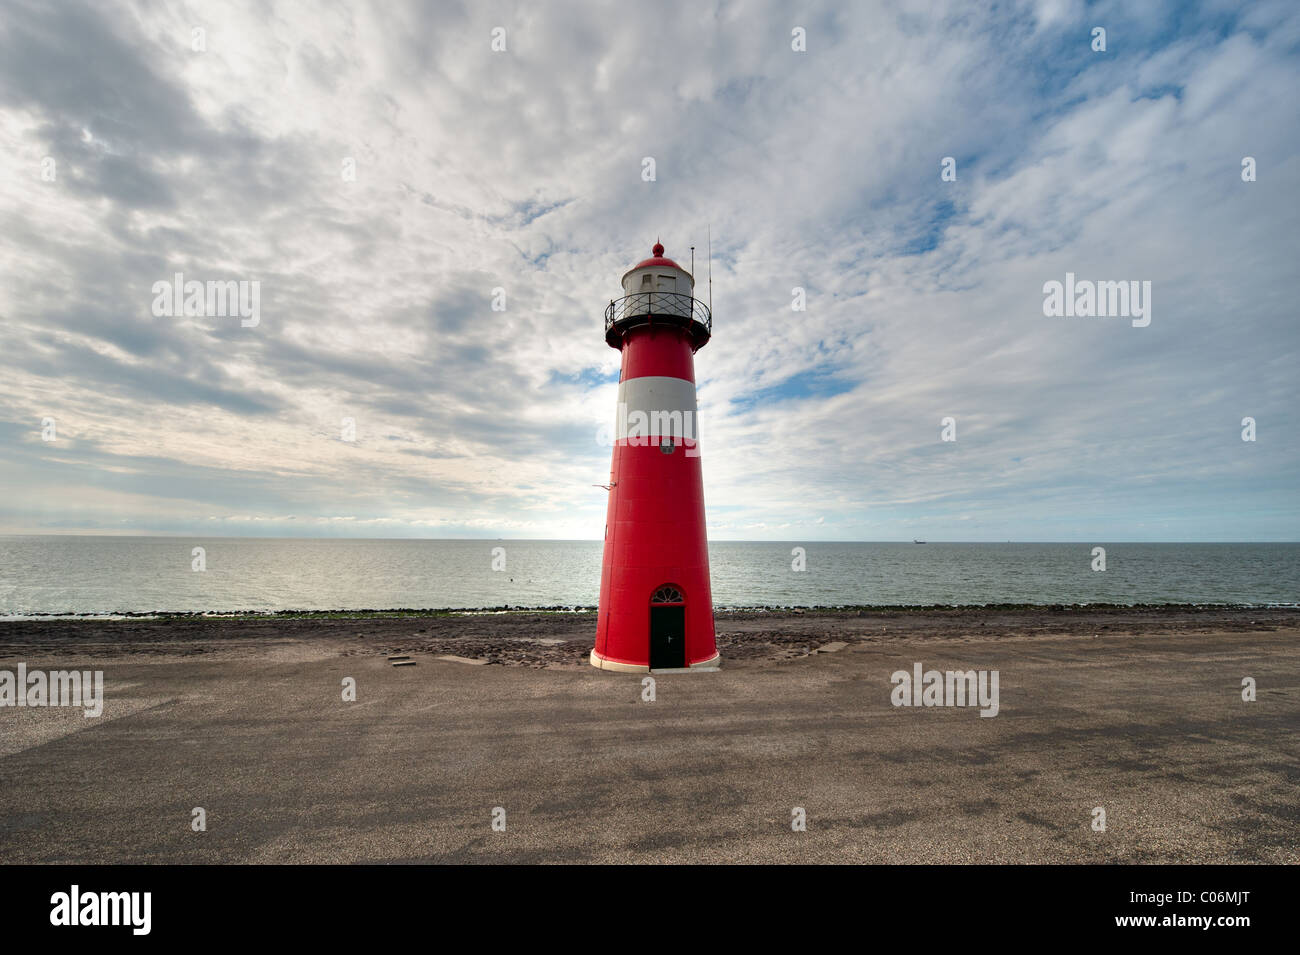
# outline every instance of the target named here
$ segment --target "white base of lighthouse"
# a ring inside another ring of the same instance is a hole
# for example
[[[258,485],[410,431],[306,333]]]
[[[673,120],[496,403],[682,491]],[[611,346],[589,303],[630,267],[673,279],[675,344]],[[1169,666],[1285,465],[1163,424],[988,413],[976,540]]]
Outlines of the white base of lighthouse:
[[[595,667],[606,670],[621,672],[685,673],[695,671],[713,672],[720,668],[720,653],[716,653],[709,659],[691,664],[687,668],[661,669],[653,670],[647,665],[628,664],[606,659],[600,655],[593,649],[590,655],[590,663]]]

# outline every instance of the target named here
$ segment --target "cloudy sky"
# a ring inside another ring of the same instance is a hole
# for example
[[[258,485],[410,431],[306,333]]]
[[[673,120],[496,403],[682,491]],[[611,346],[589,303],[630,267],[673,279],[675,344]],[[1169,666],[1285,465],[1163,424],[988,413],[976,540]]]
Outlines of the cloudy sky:
[[[319,4],[8,2],[0,9],[0,533],[175,533],[217,535],[600,538],[619,355],[602,340],[602,309],[658,237],[683,265],[695,244],[702,291],[707,230],[711,229],[714,338],[696,357],[709,531],[713,539],[1154,540],[1300,540],[1297,285],[1300,274],[1300,8],[1293,1],[1191,4],[1070,2],[785,4],[772,2]],[[1045,317],[1043,285],[1081,279],[1150,281],[1152,319]],[[180,272],[187,280],[259,282],[260,321],[250,328],[236,316],[155,315],[153,285]],[[944,417],[955,419],[956,441],[940,440]],[[1256,441],[1241,440],[1246,416],[1256,419]],[[792,310],[794,288],[806,289],[806,311]]]

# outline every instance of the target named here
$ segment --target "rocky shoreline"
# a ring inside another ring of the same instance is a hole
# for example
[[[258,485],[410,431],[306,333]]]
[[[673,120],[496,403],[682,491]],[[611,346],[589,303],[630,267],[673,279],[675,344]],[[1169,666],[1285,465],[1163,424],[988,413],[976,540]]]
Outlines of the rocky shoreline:
[[[230,615],[174,614],[84,618],[54,617],[0,622],[0,658],[151,655],[226,656],[291,645],[311,647],[323,655],[446,654],[497,665],[545,668],[585,665],[595,630],[595,611],[516,610],[475,612],[442,610],[325,612]],[[1051,636],[1132,636],[1219,632],[1264,632],[1300,625],[1300,609],[1180,605],[1122,606],[1042,606],[1006,605],[971,607],[883,607],[720,610],[715,615],[718,647],[725,667],[803,658],[830,644],[875,644],[899,638],[1004,640]]]

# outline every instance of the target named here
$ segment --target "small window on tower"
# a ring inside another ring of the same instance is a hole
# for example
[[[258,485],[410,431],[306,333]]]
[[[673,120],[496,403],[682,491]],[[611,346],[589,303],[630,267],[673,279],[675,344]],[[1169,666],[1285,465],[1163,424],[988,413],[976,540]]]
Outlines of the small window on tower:
[[[652,288],[653,276],[649,274],[645,274],[642,279],[642,285],[643,289],[647,289]]]

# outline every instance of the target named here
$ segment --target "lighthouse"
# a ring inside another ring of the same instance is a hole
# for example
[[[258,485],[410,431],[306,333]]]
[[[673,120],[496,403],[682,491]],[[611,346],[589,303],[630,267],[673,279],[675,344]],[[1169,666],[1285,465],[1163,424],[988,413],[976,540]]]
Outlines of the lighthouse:
[[[604,327],[607,343],[622,353],[609,490],[596,641],[590,660],[598,668],[626,671],[716,667],[719,661],[713,621],[693,357],[711,338],[711,310],[694,296],[694,276],[665,255],[662,244],[654,245],[651,256],[633,267],[622,278],[623,295],[606,308]]]

